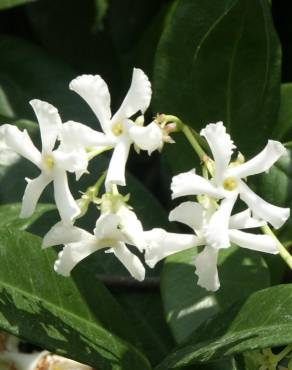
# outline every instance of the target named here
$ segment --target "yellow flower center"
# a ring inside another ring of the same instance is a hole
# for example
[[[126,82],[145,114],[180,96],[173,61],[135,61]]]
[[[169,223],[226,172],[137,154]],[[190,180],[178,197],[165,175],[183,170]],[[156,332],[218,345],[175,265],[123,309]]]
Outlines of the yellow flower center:
[[[236,178],[232,177],[229,177],[225,179],[223,183],[223,186],[225,190],[232,191],[237,188],[237,183]]]
[[[123,123],[119,122],[118,122],[114,124],[111,129],[112,129],[113,134],[116,136],[120,136],[123,132]]]
[[[50,155],[45,155],[43,159],[43,163],[46,169],[48,170],[52,170],[54,166],[54,160],[52,156]]]

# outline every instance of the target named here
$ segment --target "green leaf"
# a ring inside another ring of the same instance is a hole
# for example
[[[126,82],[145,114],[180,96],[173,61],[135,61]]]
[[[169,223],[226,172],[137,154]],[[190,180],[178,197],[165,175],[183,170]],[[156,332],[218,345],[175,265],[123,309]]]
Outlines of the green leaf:
[[[21,5],[34,1],[37,1],[35,0],[0,0],[0,10],[5,9],[6,9]]]
[[[281,95],[280,106],[277,123],[275,129],[273,136],[277,139],[280,140],[290,141],[292,138],[292,83],[285,83],[281,85]]]
[[[16,203],[14,204],[0,205],[0,228],[8,227],[9,228],[16,228],[20,230],[24,230],[28,228],[44,214],[49,211],[56,209],[55,205],[51,204],[38,204],[34,213],[31,217],[27,218],[21,218],[19,217],[21,209],[21,203]]]
[[[211,320],[199,328],[189,342],[177,349],[158,366],[157,370],[171,369],[186,366],[195,363],[208,361],[212,359],[220,358],[251,350],[274,347],[285,345],[292,343],[292,285],[288,284],[273,287],[254,293],[243,303],[235,305],[227,311]]]
[[[253,292],[268,286],[270,281],[269,272],[264,261],[258,253],[235,247],[232,247],[228,249],[220,251],[219,260],[219,277],[221,284],[221,288],[215,293],[206,290],[198,286],[193,261],[198,252],[196,248],[181,252],[167,258],[163,270],[161,286],[164,306],[166,317],[175,338],[178,343],[182,342],[204,322],[217,314],[224,311],[237,301],[249,295]]]
[[[154,107],[157,112],[177,115],[186,123],[198,130],[211,122],[223,121],[236,144],[244,154],[253,154],[265,145],[273,130],[278,113],[280,88],[280,46],[272,23],[269,3],[265,0],[179,0],[171,11],[158,47],[154,75]],[[169,146],[168,151],[169,164],[176,169],[177,152],[180,151],[180,161],[191,169],[193,165],[190,156],[190,150],[186,151],[186,145],[184,141],[178,145]]]
[[[91,275],[77,270],[73,275],[73,279],[60,277],[53,270],[53,264],[56,254],[53,250],[41,251],[41,240],[37,237],[27,233],[9,229],[2,229],[0,233],[0,256],[1,260],[0,283],[0,324],[1,328],[30,342],[92,366],[108,370],[117,369],[150,369],[147,360],[132,346],[118,337],[114,333],[127,335],[128,321],[121,313],[115,302],[103,286]],[[107,330],[102,326],[106,322]]]

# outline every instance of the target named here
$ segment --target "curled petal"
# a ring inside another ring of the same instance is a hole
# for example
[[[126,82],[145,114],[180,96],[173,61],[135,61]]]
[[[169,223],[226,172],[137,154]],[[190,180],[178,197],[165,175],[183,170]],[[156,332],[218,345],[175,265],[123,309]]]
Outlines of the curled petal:
[[[41,160],[41,155],[37,148],[35,147],[28,134],[26,130],[21,131],[15,126],[6,124],[4,131],[4,138],[6,145],[17,153],[30,161],[40,168],[42,159]]]
[[[228,169],[227,177],[237,177],[244,178],[252,175],[261,173],[268,170],[281,156],[287,154],[287,150],[285,148],[281,143],[277,141],[269,140],[266,146],[260,153],[250,160],[240,165]]]
[[[88,157],[85,151],[77,148],[73,151],[65,151],[58,149],[52,153],[52,156],[54,161],[54,165],[60,170],[76,173],[77,180],[85,173],[87,172],[88,162]]]
[[[125,170],[126,164],[128,157],[131,143],[125,139],[119,142],[116,146],[113,152],[110,162],[105,182],[106,190],[109,191],[111,190],[111,184],[115,184],[123,186],[126,185],[125,176]]]
[[[284,208],[272,205],[264,200],[252,191],[245,183],[241,181],[240,184],[240,197],[248,206],[251,209],[253,216],[269,223],[276,229],[280,228],[286,221],[290,215],[290,208]]]
[[[145,261],[149,267],[153,268],[160,260],[171,255],[190,248],[204,244],[204,240],[201,238],[195,236],[195,235],[171,233],[167,232],[162,229],[156,228],[149,231],[144,232],[144,235],[147,242],[148,246],[145,251]]]
[[[135,246],[142,252],[146,247],[146,242],[144,236],[143,228],[141,223],[134,212],[129,209],[125,206],[119,208],[118,215],[120,218],[120,225],[122,232],[126,237],[128,239],[128,243]]]
[[[272,237],[268,235],[259,235],[245,232],[238,230],[229,230],[230,240],[234,243],[241,247],[254,250],[273,254],[277,254],[278,250],[276,240]]]
[[[110,250],[116,256],[129,272],[131,275],[133,277],[139,281],[143,281],[145,277],[145,269],[139,258],[135,255],[129,251],[129,250],[124,243],[120,242],[115,247]]]
[[[156,123],[153,122],[145,127],[140,126],[132,124],[129,130],[129,134],[131,138],[134,142],[140,149],[148,151],[149,156],[153,151],[160,149],[162,147],[163,143],[162,131]]]
[[[111,118],[110,101],[110,96],[109,91],[107,85],[103,79],[98,75],[81,75],[70,82],[69,88],[79,94],[86,102],[90,107],[95,114],[99,121],[104,132],[106,133],[110,129],[109,124]]]
[[[55,262],[54,266],[54,270],[61,275],[65,276],[69,276],[73,268],[81,261],[94,252],[99,249],[95,238],[92,236],[88,239],[84,239],[79,242],[74,243],[66,245],[63,249],[58,255],[58,259]]]
[[[84,230],[69,223],[70,224],[59,222],[53,226],[44,237],[42,247],[45,248],[56,245],[73,243],[81,241],[83,239],[90,238],[91,234],[90,234]]]
[[[263,226],[266,222],[251,217],[251,213],[250,209],[246,209],[246,210],[236,214],[230,217],[229,228],[232,229],[241,229],[254,228]]]
[[[104,134],[100,132],[96,131],[85,125],[77,122],[72,121],[68,121],[62,125],[62,129],[60,133],[61,147],[59,147],[63,150],[73,150],[79,147],[84,149],[89,148],[108,146],[113,146],[114,144],[110,138]]]
[[[186,224],[188,226],[194,230],[199,230],[202,228],[203,214],[204,210],[201,204],[194,202],[188,201],[182,203],[177,207],[172,210],[169,215],[169,221],[175,221]]]
[[[223,124],[223,122],[218,122],[215,124],[212,123],[207,125],[205,129],[201,130],[200,134],[205,137],[209,145],[212,152],[215,163],[215,181],[217,185],[221,184],[232,155],[233,151],[235,147],[232,140],[231,141],[230,135],[226,133],[226,129]]]
[[[52,178],[47,176],[43,174],[40,174],[37,178],[30,180],[32,179],[27,179],[26,178],[27,184],[22,201],[22,206],[20,216],[21,218],[25,218],[30,217],[33,213],[35,209],[37,203],[42,193],[45,188],[52,180]]]
[[[233,194],[230,196],[222,200],[220,205],[218,209],[212,216],[208,224],[203,228],[203,233],[206,239],[206,244],[211,247],[216,249],[227,248],[230,246],[229,233],[228,233],[230,217],[233,207],[237,197],[237,194]]]
[[[224,197],[224,192],[214,186],[211,182],[196,174],[195,169],[175,176],[174,176],[171,183],[172,197],[174,199],[178,197],[189,195],[207,195],[219,199]]]
[[[95,226],[94,233],[97,239],[100,240],[105,239],[117,241],[124,241],[124,237],[122,232],[120,229],[120,224],[121,220],[119,216],[116,214],[108,213],[110,214],[102,214],[98,219]]]
[[[219,289],[220,285],[217,268],[218,250],[208,246],[206,246],[203,251],[198,254],[195,259],[194,264],[196,268],[196,272],[195,272],[198,277],[198,285],[210,291],[216,291]]]
[[[66,223],[71,222],[74,218],[80,214],[80,209],[74,199],[70,191],[68,184],[67,175],[65,171],[61,169],[54,169],[54,195],[57,207],[61,217],[62,221]]]
[[[52,105],[46,102],[39,100],[35,99],[30,101],[30,103],[34,111],[38,121],[40,128],[41,137],[42,143],[42,149],[43,153],[48,153],[52,151],[55,145],[56,140],[58,135],[61,128],[62,122],[57,109]]]
[[[148,107],[150,103],[152,93],[151,86],[149,79],[141,69],[134,68],[133,72],[131,85],[125,98],[120,108],[115,114],[111,120],[113,123],[121,121],[127,118],[129,118],[137,112],[140,111],[144,113]]]

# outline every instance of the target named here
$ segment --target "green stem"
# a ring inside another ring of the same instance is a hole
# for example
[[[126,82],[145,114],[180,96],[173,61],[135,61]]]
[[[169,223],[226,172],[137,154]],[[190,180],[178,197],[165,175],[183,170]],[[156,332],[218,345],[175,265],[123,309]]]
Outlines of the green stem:
[[[292,350],[292,344],[290,345],[289,345],[285,348],[279,353],[276,355],[274,356],[276,357],[278,362],[279,362],[289,354]]]
[[[195,138],[191,130],[187,125],[183,125],[182,130],[182,131],[195,151],[201,160],[204,161],[204,160],[207,156],[203,149],[201,147],[197,140]]]
[[[262,230],[264,233],[264,234],[272,236],[276,241],[280,255],[290,268],[292,271],[292,257],[285,247],[284,246],[279,240],[271,229],[268,225],[264,225],[263,227],[262,225]]]
[[[283,144],[283,145],[288,148],[291,148],[292,146],[292,141],[290,141]]]

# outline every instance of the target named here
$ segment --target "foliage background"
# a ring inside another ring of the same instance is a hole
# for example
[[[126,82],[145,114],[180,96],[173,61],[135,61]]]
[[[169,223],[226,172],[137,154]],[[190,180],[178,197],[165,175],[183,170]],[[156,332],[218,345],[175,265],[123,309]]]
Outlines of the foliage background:
[[[72,118],[96,128],[95,118],[84,102],[67,89],[70,80],[80,74],[100,74],[110,86],[113,108],[118,107],[129,85],[133,66],[142,68],[153,82],[154,98],[148,120],[157,112],[176,114],[198,130],[209,122],[222,119],[228,126],[239,148],[248,156],[258,151],[269,137],[285,141],[292,140],[292,86],[292,23],[287,2],[258,0],[182,0],[178,1],[156,0],[42,0],[34,1],[0,0],[0,117],[2,123],[11,122],[28,129],[38,143],[39,138],[28,101],[33,98],[44,99],[57,106],[64,121]],[[21,159],[10,166],[1,158],[0,175],[1,226],[0,319],[1,327],[33,343],[103,369],[148,369],[155,366],[159,369],[186,367],[193,369],[257,369],[257,365],[247,363],[245,352],[259,348],[278,347],[292,342],[292,288],[289,283],[291,279],[281,259],[238,250],[235,246],[220,256],[221,291],[212,295],[196,286],[192,261],[197,251],[190,251],[168,258],[164,266],[148,272],[148,277],[144,284],[135,284],[117,262],[108,255],[99,254],[92,256],[74,270],[72,280],[56,276],[51,268],[56,251],[41,252],[39,238],[23,231],[28,228],[31,233],[41,236],[57,221],[57,212],[49,210],[53,198],[50,189],[45,193],[35,218],[24,223],[18,220],[19,205],[9,206],[5,204],[20,202],[24,187],[24,177],[35,177],[35,169]],[[170,201],[169,185],[172,174],[187,170],[198,164],[183,138],[177,136],[177,144],[151,156],[131,154],[128,179],[131,202],[146,228],[159,227],[177,231],[179,226],[167,224],[167,212],[176,205]],[[291,161],[289,157],[275,166],[270,173],[254,181],[253,186],[269,201],[282,206],[290,206],[292,200],[291,183]],[[75,196],[94,182],[108,160],[106,156],[92,164],[91,174],[72,186]],[[81,222],[82,227],[92,229],[96,216],[93,208]],[[280,234],[285,242],[291,241],[290,223]],[[259,91],[263,92],[259,101]]]

